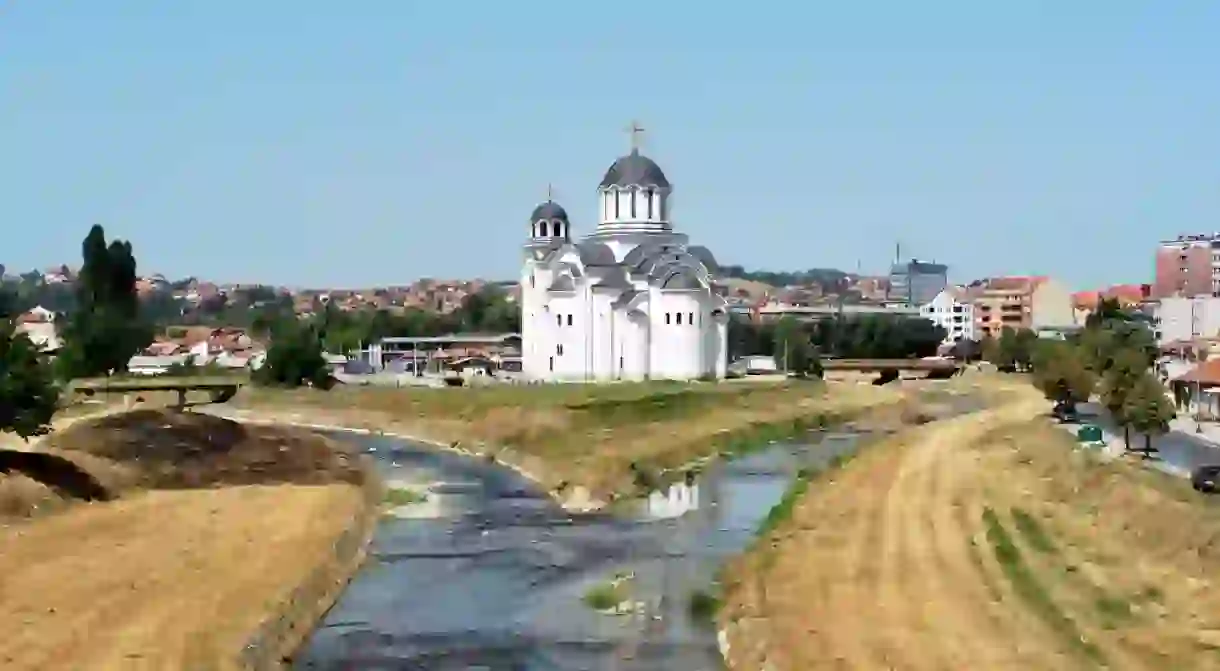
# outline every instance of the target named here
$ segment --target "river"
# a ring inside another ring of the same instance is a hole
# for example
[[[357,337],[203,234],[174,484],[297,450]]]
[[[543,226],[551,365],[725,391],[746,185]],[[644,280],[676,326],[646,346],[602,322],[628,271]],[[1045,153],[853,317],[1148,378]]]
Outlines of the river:
[[[693,488],[680,484],[625,513],[570,516],[518,474],[501,466],[384,437],[348,436],[373,454],[385,479],[430,486],[429,501],[400,509],[401,516],[387,516],[376,531],[368,561],[295,659],[294,669],[561,671],[643,670],[706,671],[722,668],[714,627],[689,613],[692,594],[707,588],[725,559],[746,549],[769,510],[779,501],[800,468],[823,465],[834,456],[855,450],[864,433],[811,433],[806,439],[778,444],[732,461],[716,462],[697,478]],[[641,605],[628,615],[604,614],[585,603],[586,593],[617,575],[631,575],[629,591]]]

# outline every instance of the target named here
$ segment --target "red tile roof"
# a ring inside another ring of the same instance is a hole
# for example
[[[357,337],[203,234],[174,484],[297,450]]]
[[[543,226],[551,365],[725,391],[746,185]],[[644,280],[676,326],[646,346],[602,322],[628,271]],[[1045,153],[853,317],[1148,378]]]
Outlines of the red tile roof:
[[[1220,359],[1210,359],[1199,364],[1186,373],[1176,378],[1175,381],[1194,383],[1198,383],[1204,385],[1220,386]]]

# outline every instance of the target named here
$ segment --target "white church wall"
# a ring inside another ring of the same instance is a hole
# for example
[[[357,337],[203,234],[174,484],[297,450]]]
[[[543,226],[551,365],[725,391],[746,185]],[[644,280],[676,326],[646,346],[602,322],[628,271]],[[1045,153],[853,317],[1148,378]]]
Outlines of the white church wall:
[[[653,318],[654,335],[651,356],[651,367],[655,378],[682,379],[699,377],[698,363],[700,350],[698,316],[700,309],[697,292],[687,291],[665,291],[653,289],[658,309]]]
[[[629,339],[627,348],[628,354],[627,366],[630,373],[629,380],[645,380],[649,374],[650,352],[653,333],[650,329],[651,325],[651,317],[646,310],[628,318],[632,326],[629,332]]]
[[[548,348],[548,370],[555,379],[568,380],[578,379],[583,376],[582,354],[583,352],[581,332],[585,320],[580,318],[581,304],[577,292],[548,292],[550,307],[550,327],[554,335],[552,347]]]
[[[713,373],[718,379],[722,379],[727,376],[728,354],[728,329],[727,320],[717,320],[716,325],[716,336],[712,348],[714,352],[714,364]]]
[[[592,291],[590,303],[592,318],[590,337],[591,345],[590,353],[592,377],[599,380],[610,380],[616,378],[617,366],[618,335],[613,316],[612,304],[617,295],[614,291]]]

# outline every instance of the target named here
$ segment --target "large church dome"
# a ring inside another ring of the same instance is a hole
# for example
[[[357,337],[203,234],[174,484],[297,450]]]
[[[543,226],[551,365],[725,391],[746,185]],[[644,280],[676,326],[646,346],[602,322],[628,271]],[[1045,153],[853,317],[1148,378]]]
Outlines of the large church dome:
[[[600,188],[615,186],[623,187],[638,186],[668,188],[670,185],[661,168],[652,160],[633,149],[631,153],[616,160],[607,171],[600,184]]]

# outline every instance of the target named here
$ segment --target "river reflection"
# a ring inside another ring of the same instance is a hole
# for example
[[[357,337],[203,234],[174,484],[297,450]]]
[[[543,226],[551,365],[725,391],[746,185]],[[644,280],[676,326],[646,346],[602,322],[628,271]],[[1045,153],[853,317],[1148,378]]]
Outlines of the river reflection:
[[[669,490],[625,515],[570,516],[514,472],[494,465],[385,438],[350,436],[373,452],[385,478],[431,486],[430,518],[386,518],[377,530],[369,560],[297,658],[296,669],[381,669],[533,671],[613,670],[704,671],[721,668],[714,630],[706,624],[692,621],[688,611],[691,594],[707,586],[724,559],[746,548],[763,517],[780,498],[799,468],[819,465],[856,447],[856,434],[811,434],[806,442],[779,444],[735,461],[716,463],[700,476],[693,489]],[[641,613],[620,616],[597,613],[582,601],[586,591],[618,572],[634,573],[633,595],[644,603]]]

